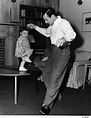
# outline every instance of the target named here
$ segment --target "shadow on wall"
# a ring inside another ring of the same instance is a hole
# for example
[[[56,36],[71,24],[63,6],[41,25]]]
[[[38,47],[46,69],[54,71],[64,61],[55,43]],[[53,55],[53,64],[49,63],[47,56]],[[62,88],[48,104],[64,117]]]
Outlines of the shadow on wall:
[[[82,46],[84,42],[83,39],[80,34],[77,28],[76,29],[76,25],[75,27],[72,23],[71,25],[72,27],[76,33],[76,37],[71,43],[70,47],[72,51],[73,51]],[[63,17],[65,19],[63,15],[59,10],[57,13],[57,15],[60,15],[62,19]],[[68,19],[68,21],[69,21],[69,20]]]
[[[84,41],[79,32],[74,25],[71,24],[72,27],[76,33],[76,37],[72,42],[70,46],[70,47],[72,51],[76,50],[76,49],[81,47],[84,43]]]
[[[77,27],[72,24],[71,25],[72,27],[76,33],[76,37],[71,43],[70,47],[71,51],[71,55],[70,59],[71,63],[73,63],[75,59],[75,50],[81,47],[84,43],[83,37],[81,36],[79,30],[76,28]],[[60,15],[62,17],[60,18],[67,19],[63,17],[65,16],[59,11],[58,10],[57,15]],[[68,21],[69,21],[69,20],[68,19]]]
[[[71,24],[72,27],[76,33],[76,37],[71,43],[70,47],[71,51],[70,62],[73,63],[75,59],[75,50],[79,48],[83,45],[84,41],[79,32],[74,25]]]

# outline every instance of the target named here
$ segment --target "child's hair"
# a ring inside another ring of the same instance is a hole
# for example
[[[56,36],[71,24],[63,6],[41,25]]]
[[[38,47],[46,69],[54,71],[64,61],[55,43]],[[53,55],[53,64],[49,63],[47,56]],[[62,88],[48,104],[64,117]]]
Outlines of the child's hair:
[[[23,30],[29,31],[27,27],[25,26],[21,26],[19,30],[19,32],[25,31]]]

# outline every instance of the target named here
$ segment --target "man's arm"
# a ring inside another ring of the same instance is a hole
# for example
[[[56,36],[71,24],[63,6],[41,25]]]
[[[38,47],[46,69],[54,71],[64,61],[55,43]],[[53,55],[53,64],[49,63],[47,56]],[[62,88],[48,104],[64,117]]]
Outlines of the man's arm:
[[[42,28],[38,26],[34,25],[36,24],[31,24],[31,23],[26,26],[30,28],[30,29],[34,29],[43,35],[47,37],[50,37],[50,28],[49,26],[46,30],[46,28]]]
[[[65,40],[69,42],[75,39],[76,35],[76,34],[73,29],[69,22],[66,20],[64,20],[62,24],[61,28],[65,35],[63,36],[67,39]]]
[[[71,41],[73,41],[75,39],[76,35],[76,34],[68,21],[64,20],[62,24],[61,29],[63,31],[64,35],[65,36],[57,40],[55,45],[58,46],[56,47],[63,46],[70,45]]]

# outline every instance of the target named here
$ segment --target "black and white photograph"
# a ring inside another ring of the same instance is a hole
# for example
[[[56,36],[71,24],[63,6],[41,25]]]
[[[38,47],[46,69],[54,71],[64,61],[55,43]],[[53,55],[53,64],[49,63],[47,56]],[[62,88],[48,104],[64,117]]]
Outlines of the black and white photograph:
[[[10,117],[17,118],[34,118],[38,117],[40,118],[44,117],[51,118],[49,117],[55,118],[59,117],[60,118],[77,118],[75,117],[84,118],[90,118],[91,114],[91,0],[0,0],[0,118],[12,118]]]

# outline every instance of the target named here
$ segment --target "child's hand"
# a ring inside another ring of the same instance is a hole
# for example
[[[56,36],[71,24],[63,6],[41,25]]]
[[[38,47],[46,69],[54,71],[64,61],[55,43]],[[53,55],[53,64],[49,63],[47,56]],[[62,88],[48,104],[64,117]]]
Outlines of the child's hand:
[[[26,27],[32,28],[30,29],[35,29],[36,27],[37,26],[31,23],[26,25],[28,26]]]

